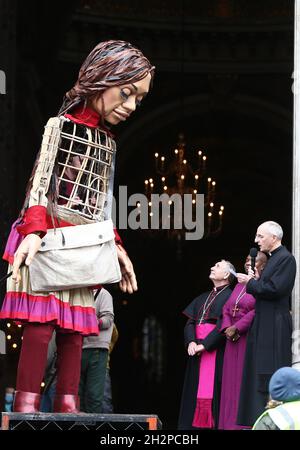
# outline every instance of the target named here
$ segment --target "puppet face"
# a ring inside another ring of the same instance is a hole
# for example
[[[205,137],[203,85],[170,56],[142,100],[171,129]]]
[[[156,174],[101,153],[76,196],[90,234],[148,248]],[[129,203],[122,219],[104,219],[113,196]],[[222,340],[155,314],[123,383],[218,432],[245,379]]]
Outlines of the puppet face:
[[[212,268],[211,266],[211,270],[209,278],[214,281],[223,281],[227,280],[230,274],[228,265],[226,261],[224,260],[217,262]]]
[[[112,125],[116,125],[120,122],[125,121],[141,102],[148,92],[149,90],[151,78],[150,72],[146,77],[138,81],[122,85],[109,88],[100,96],[97,96],[92,99],[90,105],[99,115],[103,116],[103,108],[104,110],[104,117],[105,121]]]

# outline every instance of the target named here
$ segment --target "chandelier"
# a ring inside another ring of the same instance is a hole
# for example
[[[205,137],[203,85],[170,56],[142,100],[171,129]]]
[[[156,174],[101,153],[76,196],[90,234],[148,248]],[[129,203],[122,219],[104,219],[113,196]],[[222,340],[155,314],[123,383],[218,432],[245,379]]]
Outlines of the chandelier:
[[[154,193],[161,195],[164,193],[170,197],[174,194],[178,194],[182,197],[186,194],[192,195],[192,202],[195,206],[197,194],[204,194],[204,233],[202,238],[206,238],[217,235],[221,232],[223,224],[224,206],[218,203],[216,193],[216,180],[207,175],[207,157],[202,150],[197,150],[193,156],[191,161],[188,161],[185,154],[186,143],[183,134],[179,134],[178,142],[173,154],[173,159],[168,163],[166,157],[157,152],[154,154],[155,164],[155,174],[144,181],[145,185],[145,193],[148,199],[149,211],[149,216],[154,215],[151,210],[152,204],[151,200]],[[169,238],[182,242],[184,238],[185,228],[177,229],[172,226],[169,230],[165,230]],[[169,202],[170,208],[171,224],[175,221],[175,210],[170,200]],[[151,230],[152,234],[158,235],[157,230]]]

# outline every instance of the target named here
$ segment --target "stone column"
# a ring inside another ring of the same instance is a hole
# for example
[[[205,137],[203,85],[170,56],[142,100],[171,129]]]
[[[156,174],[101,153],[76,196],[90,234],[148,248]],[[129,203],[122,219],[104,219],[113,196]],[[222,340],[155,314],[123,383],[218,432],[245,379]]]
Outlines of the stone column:
[[[294,34],[295,38],[294,45],[294,83],[293,87],[294,99],[294,134],[293,157],[293,253],[296,259],[297,265],[297,272],[295,284],[293,292],[292,302],[293,320],[293,325],[294,329],[293,334],[293,366],[300,369],[300,0],[295,0],[295,30]]]

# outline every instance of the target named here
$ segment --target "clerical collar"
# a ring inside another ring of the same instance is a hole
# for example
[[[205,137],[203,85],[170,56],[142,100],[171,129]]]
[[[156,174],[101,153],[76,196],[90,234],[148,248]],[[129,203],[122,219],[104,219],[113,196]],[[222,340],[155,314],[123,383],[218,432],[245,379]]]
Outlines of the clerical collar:
[[[221,290],[226,286],[230,286],[229,285],[228,283],[225,284],[217,287],[213,287],[212,291],[213,290],[215,292],[217,292]]]
[[[271,256],[278,252],[282,247],[282,245],[280,245],[280,246],[276,248],[276,249],[271,252],[269,252],[269,256]]]

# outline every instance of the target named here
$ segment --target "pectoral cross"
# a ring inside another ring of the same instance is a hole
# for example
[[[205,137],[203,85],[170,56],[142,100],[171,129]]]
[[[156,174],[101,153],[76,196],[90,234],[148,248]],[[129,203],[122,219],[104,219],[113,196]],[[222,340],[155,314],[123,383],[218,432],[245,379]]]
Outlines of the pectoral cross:
[[[232,310],[233,316],[234,318],[236,314],[237,311],[238,313],[239,309],[236,304],[235,306]]]

